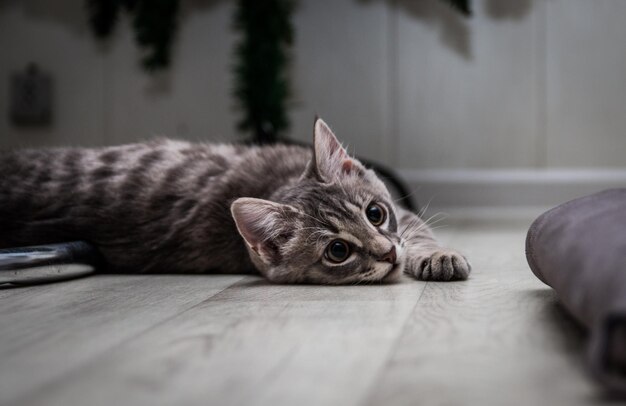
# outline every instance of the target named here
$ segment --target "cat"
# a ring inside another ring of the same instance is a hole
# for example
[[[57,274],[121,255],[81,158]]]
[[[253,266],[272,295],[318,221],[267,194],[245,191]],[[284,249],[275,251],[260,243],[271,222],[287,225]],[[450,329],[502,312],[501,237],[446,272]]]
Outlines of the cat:
[[[0,248],[78,240],[87,240],[98,248],[109,268],[118,272],[233,273],[258,272],[273,283],[341,284],[396,281],[403,271],[419,279],[443,281],[467,279],[471,266],[464,256],[437,243],[430,228],[419,216],[395,205],[387,188],[374,172],[349,155],[325,122],[318,118],[315,122],[313,148],[286,145],[258,146],[196,144],[165,139],[127,145],[99,148],[63,148],[4,151],[0,156]]]

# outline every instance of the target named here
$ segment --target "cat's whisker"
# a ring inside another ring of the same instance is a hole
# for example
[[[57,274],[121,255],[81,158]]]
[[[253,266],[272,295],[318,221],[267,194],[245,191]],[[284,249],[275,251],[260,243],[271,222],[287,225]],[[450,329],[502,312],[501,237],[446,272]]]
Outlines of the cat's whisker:
[[[393,202],[396,203],[400,201],[408,198],[414,196],[416,192],[414,191],[412,191],[395,199],[393,199]]]
[[[444,220],[448,217],[447,216],[445,213],[441,212],[437,212],[426,220],[423,222],[427,225],[433,224],[433,222]],[[438,219],[437,218],[440,214],[442,217]]]
[[[443,224],[445,225],[441,225],[434,227],[430,227],[431,230],[436,230],[446,228],[450,226]]]
[[[417,214],[417,216],[421,218],[426,212],[430,206],[431,203],[434,197],[431,197],[428,201],[425,207],[420,210]]]
[[[402,239],[403,238],[410,234],[408,233],[415,235],[427,228],[427,224],[422,220],[418,217],[413,217],[410,221],[405,227],[401,234]]]
[[[441,218],[434,220],[429,223],[424,223],[426,227],[431,227],[436,224],[438,224],[446,220],[446,218]]]

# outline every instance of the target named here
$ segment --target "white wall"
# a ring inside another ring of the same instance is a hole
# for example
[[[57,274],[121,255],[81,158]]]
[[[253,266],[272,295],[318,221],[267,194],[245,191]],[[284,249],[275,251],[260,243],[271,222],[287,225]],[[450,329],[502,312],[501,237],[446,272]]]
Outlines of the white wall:
[[[88,29],[84,0],[62,0],[51,2],[45,0],[0,2],[0,124],[1,144],[5,146],[69,144],[96,145],[122,143],[157,135],[197,139],[234,140],[234,114],[229,70],[234,36],[231,30],[232,4],[226,1],[184,1],[178,36],[173,52],[174,65],[171,70],[153,76],[145,73],[139,65],[140,53],[136,47],[128,19],[123,19],[118,25],[114,37],[105,44],[98,43]],[[51,128],[35,130],[13,127],[7,120],[8,77],[11,72],[22,69],[32,60],[53,75],[56,89],[54,123]]]
[[[623,0],[476,0],[474,17],[466,21],[438,0],[301,0],[295,17],[296,43],[292,73],[294,92],[291,114],[293,137],[308,141],[314,114],[324,117],[353,151],[400,168],[420,192],[441,206],[498,204],[549,204],[603,187],[626,185],[626,27],[622,22],[626,5]],[[83,0],[5,0],[0,2],[0,147],[67,144],[99,145],[127,142],[159,134],[192,139],[237,140],[235,125],[238,115],[232,96],[232,52],[236,37],[231,28],[233,2],[225,0],[184,0],[171,70],[153,77],[138,67],[139,56],[127,21],[121,21],[113,38],[106,45],[96,43],[87,28]],[[53,74],[55,82],[55,121],[50,128],[32,130],[15,127],[8,122],[8,76],[31,60]],[[543,193],[538,184],[549,185]]]

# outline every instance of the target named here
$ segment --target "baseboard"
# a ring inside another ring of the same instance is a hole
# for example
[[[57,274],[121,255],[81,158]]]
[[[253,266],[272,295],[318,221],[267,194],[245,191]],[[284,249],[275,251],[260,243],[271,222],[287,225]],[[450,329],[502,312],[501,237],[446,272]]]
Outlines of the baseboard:
[[[397,170],[401,177],[407,182],[420,206],[429,205],[434,208],[451,210],[488,208],[492,209],[505,208],[529,208],[534,212],[539,207],[551,207],[571,199],[611,188],[626,187],[626,168],[622,169],[556,169],[536,170],[532,169],[478,170]]]

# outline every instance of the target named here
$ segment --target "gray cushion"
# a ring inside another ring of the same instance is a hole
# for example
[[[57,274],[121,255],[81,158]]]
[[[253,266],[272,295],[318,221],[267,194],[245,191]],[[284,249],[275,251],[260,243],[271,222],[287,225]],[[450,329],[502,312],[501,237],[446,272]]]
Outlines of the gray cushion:
[[[541,215],[532,225],[528,233],[526,243],[526,256],[531,269],[540,280],[555,289],[561,302],[573,316],[590,329],[589,360],[596,377],[609,388],[622,394],[626,394],[626,189],[612,189],[565,203]]]

